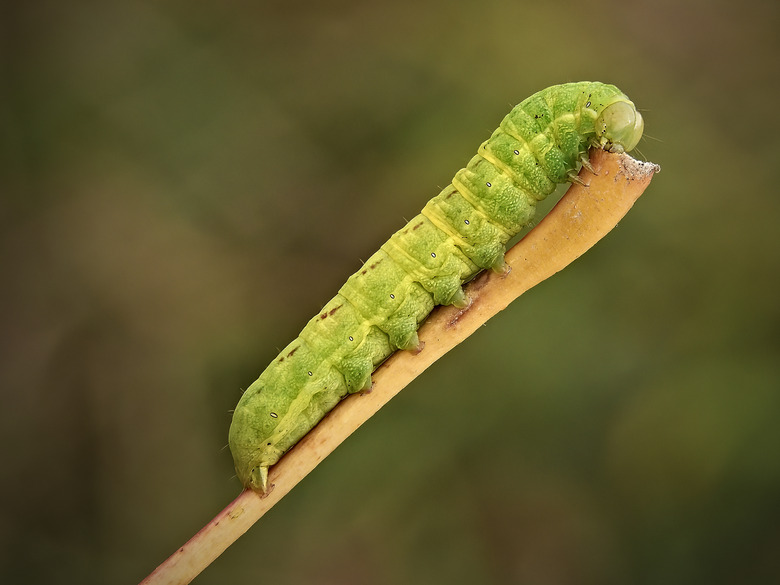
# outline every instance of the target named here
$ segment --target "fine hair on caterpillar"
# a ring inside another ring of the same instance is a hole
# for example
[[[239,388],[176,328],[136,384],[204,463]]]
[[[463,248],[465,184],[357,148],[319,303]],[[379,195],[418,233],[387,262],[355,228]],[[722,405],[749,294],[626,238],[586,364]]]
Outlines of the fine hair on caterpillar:
[[[617,87],[591,81],[552,86],[527,98],[512,110],[464,168],[421,211],[379,248],[276,358],[242,396],[233,414],[229,442],[238,476],[244,486],[264,493],[267,489],[268,469],[346,395],[371,388],[371,372],[394,351],[419,349],[417,329],[436,305],[467,306],[469,301],[461,286],[482,270],[505,271],[504,254],[507,242],[535,220],[536,206],[560,184],[575,181],[579,165],[588,165],[587,152],[591,145],[617,153],[634,149],[643,133],[643,120],[632,102]]]

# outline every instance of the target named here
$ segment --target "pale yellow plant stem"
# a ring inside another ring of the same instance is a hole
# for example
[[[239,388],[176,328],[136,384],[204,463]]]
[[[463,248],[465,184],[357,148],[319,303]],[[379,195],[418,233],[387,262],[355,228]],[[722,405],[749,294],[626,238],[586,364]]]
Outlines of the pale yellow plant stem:
[[[512,270],[503,276],[487,270],[465,287],[471,302],[465,310],[450,306],[437,308],[419,330],[419,337],[425,344],[421,352],[398,351],[382,364],[373,375],[374,384],[371,391],[347,397],[269,471],[269,493],[264,495],[245,490],[207,525],[144,580],[142,584],[187,584],[246,531],[353,432],[409,383],[440,357],[461,342],[525,291],[559,271],[585,252],[612,229],[629,210],[659,169],[655,164],[638,162],[626,154],[611,154],[601,150],[591,150],[590,161],[596,175],[584,168],[579,175],[585,185],[574,184],[544,219],[507,253],[506,260]]]

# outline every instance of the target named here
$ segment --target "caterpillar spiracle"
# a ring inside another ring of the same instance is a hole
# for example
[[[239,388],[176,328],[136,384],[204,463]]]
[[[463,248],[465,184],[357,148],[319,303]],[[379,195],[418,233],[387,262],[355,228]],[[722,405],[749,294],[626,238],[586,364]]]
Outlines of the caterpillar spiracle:
[[[597,82],[580,82],[553,86],[532,95],[514,107],[463,170],[404,227],[393,235],[345,284],[243,394],[233,414],[228,440],[238,476],[244,486],[260,492],[267,491],[268,469],[325,416],[346,395],[371,388],[372,371],[396,350],[413,350],[418,347],[417,329],[436,305],[466,306],[469,302],[461,286],[482,270],[505,271],[504,256],[506,242],[534,219],[536,204],[550,194],[558,184],[576,180],[579,165],[588,165],[587,150],[591,145],[615,152],[632,151],[642,136],[643,120],[632,102],[617,87]]]

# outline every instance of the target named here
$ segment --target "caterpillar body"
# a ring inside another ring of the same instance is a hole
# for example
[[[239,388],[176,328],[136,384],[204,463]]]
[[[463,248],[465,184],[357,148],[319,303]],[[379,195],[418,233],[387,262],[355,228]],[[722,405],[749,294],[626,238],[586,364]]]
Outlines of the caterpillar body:
[[[504,271],[505,243],[533,220],[536,204],[552,192],[557,184],[574,181],[579,165],[587,165],[587,148],[592,145],[616,152],[631,151],[637,144],[643,132],[643,120],[632,102],[617,87],[592,81],[552,86],[527,98],[513,109],[465,167],[456,173],[451,183],[425,206],[422,212],[389,239],[338,292],[277,357],[242,396],[234,412],[228,438],[238,477],[244,486],[264,493],[267,489],[268,469],[346,395],[370,388],[372,371],[396,350],[412,350],[418,347],[417,329],[436,304],[468,305],[462,285],[484,269]]]

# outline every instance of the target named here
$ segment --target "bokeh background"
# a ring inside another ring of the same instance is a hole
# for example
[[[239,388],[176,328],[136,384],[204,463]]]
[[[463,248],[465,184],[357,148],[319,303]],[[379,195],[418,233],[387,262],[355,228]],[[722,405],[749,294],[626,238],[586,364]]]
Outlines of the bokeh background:
[[[0,578],[4,583],[131,583],[139,581],[239,493],[226,440],[231,410],[244,389],[374,250],[446,184],[515,103],[547,85],[590,78],[617,84],[644,110],[647,136],[637,156],[660,164],[663,170],[617,230],[569,268],[527,294],[402,392],[198,578],[197,583],[484,584],[764,583],[780,575],[780,271],[778,175],[780,148],[780,5],[762,0],[622,2],[524,1],[267,2],[37,1],[6,5],[2,13],[1,196],[0,201],[2,454]]]

